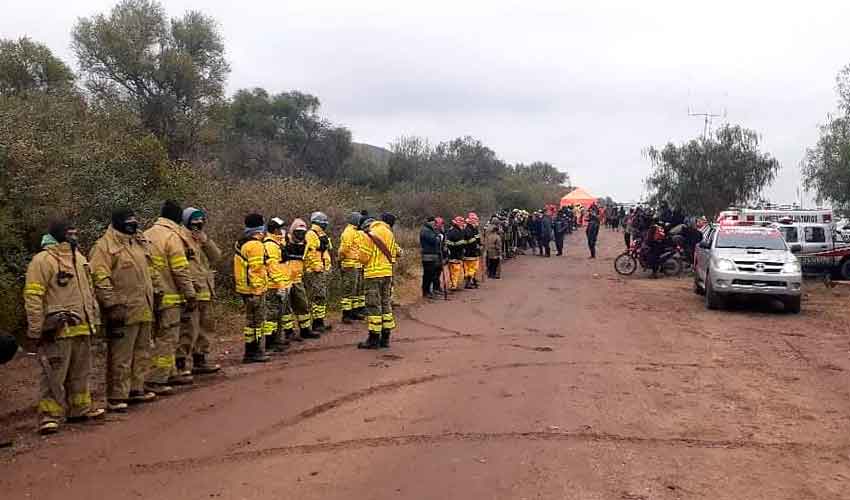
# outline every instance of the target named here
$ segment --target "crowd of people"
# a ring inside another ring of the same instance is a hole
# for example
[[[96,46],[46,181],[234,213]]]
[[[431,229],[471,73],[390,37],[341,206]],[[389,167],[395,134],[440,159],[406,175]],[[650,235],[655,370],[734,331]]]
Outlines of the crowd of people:
[[[170,200],[163,203],[159,217],[143,232],[138,215],[131,209],[114,209],[107,230],[85,254],[79,246],[77,228],[68,220],[51,221],[27,270],[23,293],[28,326],[24,349],[35,354],[42,368],[38,405],[39,431],[45,435],[58,431],[62,423],[95,419],[109,412],[126,412],[131,405],[146,403],[174,392],[174,387],[193,383],[195,377],[218,372],[222,368],[210,359],[214,328],[211,305],[215,297],[214,267],[224,258],[221,248],[206,232],[207,213]],[[339,303],[343,323],[365,322],[366,338],[356,346],[362,349],[388,349],[396,323],[392,305],[394,267],[402,252],[393,232],[396,219],[390,212],[374,217],[364,210],[349,214],[336,249],[328,232],[330,221],[326,213],[313,212],[308,221],[298,218],[290,222],[272,214],[247,214],[243,232],[233,246],[234,293],[241,299],[245,320],[241,333],[244,343],[243,363],[262,363],[287,350],[292,343],[316,340],[332,328],[328,318],[331,273],[338,265],[342,292]],[[565,236],[585,224],[592,258],[595,254],[595,241],[600,225],[599,211],[594,205],[588,209],[574,207],[548,208],[532,213],[520,209],[498,211],[483,225],[475,212],[446,221],[440,217],[427,217],[420,233],[423,297],[433,299],[463,290],[479,288],[485,278],[500,279],[503,260],[530,252],[550,258],[553,241],[557,255],[563,255]],[[95,334],[106,338],[106,408],[99,408],[91,398],[90,380]],[[18,346],[3,341],[0,357],[11,357]]]
[[[652,272],[651,277],[658,277],[660,258],[666,251],[673,249],[681,249],[683,262],[692,263],[696,246],[702,239],[701,227],[706,223],[705,219],[685,216],[680,209],[671,209],[666,203],[662,203],[658,210],[640,206],[630,209],[625,215],[622,221],[625,246],[627,250],[634,249]]]

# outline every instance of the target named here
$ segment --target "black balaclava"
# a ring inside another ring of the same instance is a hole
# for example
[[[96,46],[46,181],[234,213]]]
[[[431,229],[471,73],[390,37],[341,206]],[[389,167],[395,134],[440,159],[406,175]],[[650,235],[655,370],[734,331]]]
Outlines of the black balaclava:
[[[131,209],[125,208],[121,208],[113,211],[111,217],[112,227],[123,234],[132,235],[138,231],[138,222],[126,223],[127,219],[136,216],[135,212]]]
[[[162,206],[160,214],[161,216],[174,222],[178,224],[182,224],[182,209],[179,203],[173,200],[166,200]]]

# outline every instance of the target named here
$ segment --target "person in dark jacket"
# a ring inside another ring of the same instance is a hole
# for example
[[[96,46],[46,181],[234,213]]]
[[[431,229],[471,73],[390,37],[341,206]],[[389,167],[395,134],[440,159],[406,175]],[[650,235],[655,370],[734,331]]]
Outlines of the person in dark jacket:
[[[466,242],[465,237],[465,230],[466,224],[463,217],[457,216],[452,220],[451,227],[446,235],[446,241],[448,250],[449,278],[449,291],[455,291],[460,289],[460,283],[463,276],[463,261],[465,253]]]
[[[540,212],[536,212],[529,218],[528,225],[528,229],[530,237],[530,244],[535,255],[538,254],[540,247],[538,243],[541,232],[542,216]]]
[[[598,208],[594,205],[592,205],[588,213],[586,233],[588,245],[590,252],[590,259],[596,259],[596,246],[599,230],[600,221]]]
[[[565,211],[560,209],[553,223],[553,227],[555,243],[558,256],[562,256],[564,248],[564,238],[568,231],[570,223]]]
[[[464,263],[463,261],[465,284],[465,288],[470,289],[479,287],[479,283],[477,277],[482,244],[478,215],[471,211],[465,221],[466,225],[464,232],[464,238],[466,241],[464,252]]]
[[[548,212],[544,212],[540,219],[540,227],[537,241],[540,249],[540,255],[542,256],[551,257],[551,242],[553,235],[553,224],[552,219]]]
[[[423,225],[420,234],[420,239],[421,257],[423,269],[422,282],[422,293],[425,298],[435,298],[434,293],[439,290],[439,281],[442,269],[442,239],[440,234],[435,227],[436,221],[436,217],[428,217]]]

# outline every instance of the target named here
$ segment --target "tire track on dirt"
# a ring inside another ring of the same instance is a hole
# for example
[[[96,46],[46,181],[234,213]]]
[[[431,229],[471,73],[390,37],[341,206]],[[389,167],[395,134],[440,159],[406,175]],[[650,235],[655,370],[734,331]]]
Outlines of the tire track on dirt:
[[[793,453],[811,452],[830,455],[829,460],[849,461],[847,455],[850,445],[829,446],[803,442],[770,442],[747,440],[708,440],[692,438],[634,436],[600,432],[580,431],[565,431],[559,432],[532,431],[526,432],[485,433],[481,432],[455,432],[439,434],[407,435],[365,438],[335,442],[276,447],[253,451],[237,451],[218,456],[156,462],[145,464],[131,464],[131,469],[138,474],[150,474],[165,470],[170,471],[190,470],[229,463],[242,463],[269,458],[357,450],[361,449],[458,443],[478,443],[519,441],[617,443],[644,446],[734,450],[745,449],[770,452]]]

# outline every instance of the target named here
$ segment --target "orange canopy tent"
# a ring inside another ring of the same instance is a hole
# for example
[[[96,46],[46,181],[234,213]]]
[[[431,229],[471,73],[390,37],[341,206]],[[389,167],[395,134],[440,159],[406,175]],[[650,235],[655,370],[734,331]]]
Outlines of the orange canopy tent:
[[[560,205],[563,206],[580,204],[586,208],[588,208],[597,201],[597,198],[591,195],[581,188],[577,188],[561,198]]]

